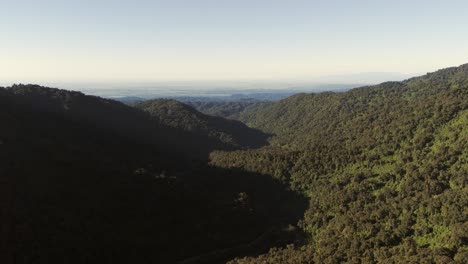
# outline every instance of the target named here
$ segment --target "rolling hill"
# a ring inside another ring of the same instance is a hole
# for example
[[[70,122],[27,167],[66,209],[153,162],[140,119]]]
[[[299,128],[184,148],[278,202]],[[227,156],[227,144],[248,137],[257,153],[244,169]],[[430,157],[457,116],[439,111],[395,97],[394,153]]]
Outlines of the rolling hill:
[[[266,144],[267,135],[257,130],[252,129],[237,120],[230,120],[219,117],[206,115],[199,112],[190,106],[175,100],[167,99],[156,99],[138,103],[134,105],[137,108],[149,113],[156,122],[174,128],[219,141],[219,144],[223,144],[232,148],[255,148]]]
[[[255,108],[243,113],[239,119],[250,126],[275,135],[271,146],[256,150],[211,153],[211,164],[227,168],[239,168],[272,176],[290,185],[292,189],[302,193],[309,198],[310,203],[303,220],[298,223],[310,237],[300,245],[272,252],[259,258],[239,259],[231,263],[359,263],[465,263],[468,258],[468,215],[466,211],[468,207],[468,64],[457,67],[445,69],[401,82],[389,82],[378,85],[353,89],[344,93],[298,94],[275,103]]]
[[[18,85],[0,89],[0,143],[1,245],[8,248],[1,251],[1,258],[14,263],[127,263],[131,262],[172,263],[210,252],[221,252],[210,257],[218,260],[228,258],[232,253],[224,250],[255,239],[261,234],[284,224],[285,219],[296,221],[304,209],[304,200],[268,176],[239,170],[227,170],[206,165],[206,153],[218,146],[223,149],[227,146],[208,137],[162,124],[145,112],[114,101],[68,91],[31,85]],[[246,248],[235,255],[259,252],[260,248]],[[284,243],[279,241],[267,241],[273,245]]]
[[[243,99],[235,101],[190,101],[186,102],[193,107],[198,111],[208,115],[218,116],[233,119],[237,119],[241,113],[261,104],[266,104],[269,102],[253,99]]]
[[[468,64],[401,81],[352,89],[341,93],[296,94],[281,101],[247,107],[239,116],[239,121],[206,115],[185,104],[172,100],[154,100],[137,103],[133,106],[80,93],[31,85],[18,85],[0,89],[0,146],[1,244],[8,246],[9,258],[14,263],[178,263],[370,263],[468,263]]]

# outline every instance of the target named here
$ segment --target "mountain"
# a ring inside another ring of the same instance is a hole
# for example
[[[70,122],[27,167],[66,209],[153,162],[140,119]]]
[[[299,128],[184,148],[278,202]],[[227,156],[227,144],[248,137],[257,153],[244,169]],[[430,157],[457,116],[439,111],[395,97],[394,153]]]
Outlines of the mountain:
[[[237,121],[202,114],[190,106],[173,100],[153,100],[131,105],[80,93],[31,85],[17,85],[0,89],[0,239],[2,263],[226,263],[384,263],[468,263],[468,245],[468,69],[468,64],[397,82],[388,82],[337,93],[297,94],[277,102],[255,105],[241,111]]]
[[[125,96],[121,97],[113,98],[114,100],[127,104],[131,104],[140,102],[145,100],[144,98],[133,96]]]
[[[224,118],[237,119],[241,112],[242,112],[259,105],[263,104],[267,104],[267,102],[253,99],[243,99],[235,101],[191,101],[185,102],[193,107],[198,111],[208,115],[224,117]]]
[[[0,89],[0,214],[1,263],[173,263],[193,258],[217,263],[239,255],[255,254],[264,251],[264,247],[283,244],[294,239],[293,233],[282,229],[286,223],[297,221],[305,207],[304,199],[268,176],[235,169],[216,168],[206,164],[206,154],[216,146],[225,147],[219,141],[158,122],[146,112],[114,101],[86,95],[81,93],[30,85],[17,85]],[[275,233],[282,239],[270,240],[260,247],[237,247],[255,239],[264,233]]]
[[[242,148],[250,147],[251,148],[258,147],[266,144],[267,135],[259,131],[249,128],[239,121],[226,119],[219,117],[206,115],[199,112],[189,105],[170,99],[156,99],[142,102],[134,105],[137,108],[149,113],[157,123],[163,124],[171,127],[213,139],[219,140],[219,142],[233,147]]]
[[[358,88],[342,93],[298,94],[271,104],[259,106],[241,114],[240,119],[250,126],[275,135],[271,140],[272,145],[256,150],[211,153],[211,164],[227,168],[241,168],[248,171],[270,175],[287,184],[293,189],[307,196],[311,203],[299,225],[309,238],[293,247],[275,250],[258,258],[237,259],[231,263],[435,263],[466,263],[468,259],[468,217],[466,210],[468,203],[468,144],[468,64],[458,67],[450,68],[400,82],[389,82],[374,86]]]

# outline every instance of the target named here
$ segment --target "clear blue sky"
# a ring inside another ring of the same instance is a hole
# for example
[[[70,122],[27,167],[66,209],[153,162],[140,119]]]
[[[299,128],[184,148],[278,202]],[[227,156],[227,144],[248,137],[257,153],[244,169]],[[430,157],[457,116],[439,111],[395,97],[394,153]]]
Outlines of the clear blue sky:
[[[400,0],[387,1],[333,0],[322,1],[272,0],[192,0],[188,1],[172,0],[163,1],[135,0],[130,1],[68,0],[55,1],[47,0],[28,1],[18,0],[0,0],[0,82],[24,82],[121,81],[130,82],[134,81],[249,80],[312,80],[318,76],[352,74],[366,72],[386,72],[421,73],[468,62],[468,1]]]

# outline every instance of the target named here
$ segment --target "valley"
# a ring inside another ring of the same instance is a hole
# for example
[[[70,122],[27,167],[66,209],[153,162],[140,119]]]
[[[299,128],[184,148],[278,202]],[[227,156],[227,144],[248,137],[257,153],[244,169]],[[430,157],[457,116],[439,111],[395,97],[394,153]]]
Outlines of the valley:
[[[468,259],[468,64],[397,82],[389,82],[337,92],[299,93],[271,102],[251,98],[232,101],[179,101],[172,99],[151,99],[124,103],[82,93],[33,85],[16,85],[0,89],[0,175],[2,202],[2,236],[9,243],[14,263],[335,263],[466,263]]]

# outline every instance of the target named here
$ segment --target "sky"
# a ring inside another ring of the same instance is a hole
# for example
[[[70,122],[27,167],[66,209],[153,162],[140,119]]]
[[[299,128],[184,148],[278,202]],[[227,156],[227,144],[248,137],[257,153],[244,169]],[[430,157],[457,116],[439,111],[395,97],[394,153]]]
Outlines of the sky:
[[[161,1],[138,0],[118,1],[94,0],[50,1],[0,0],[0,83],[63,83],[76,82],[113,83],[152,82],[241,81],[284,82],[326,80],[333,82],[333,76],[342,81],[344,76],[387,73],[408,75],[424,73],[447,67],[468,63],[468,1],[400,0],[385,1],[343,0],[310,1],[288,0],[173,0]]]

